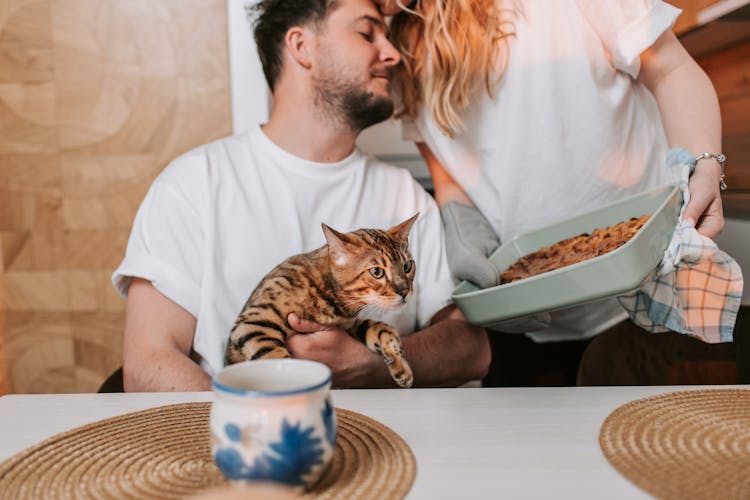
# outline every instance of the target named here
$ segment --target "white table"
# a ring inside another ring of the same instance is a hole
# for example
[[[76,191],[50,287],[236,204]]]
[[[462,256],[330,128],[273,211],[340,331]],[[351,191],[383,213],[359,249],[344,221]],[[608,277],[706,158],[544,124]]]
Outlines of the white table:
[[[360,390],[332,391],[335,406],[365,414],[385,424],[402,436],[415,453],[418,474],[408,499],[458,498],[464,500],[490,498],[648,498],[646,494],[623,477],[607,462],[598,445],[599,429],[606,416],[617,407],[631,400],[688,387],[598,387],[594,388],[565,388]],[[166,404],[211,400],[212,393],[91,394],[69,395],[8,395],[0,398],[0,461],[50,436],[96,420]]]

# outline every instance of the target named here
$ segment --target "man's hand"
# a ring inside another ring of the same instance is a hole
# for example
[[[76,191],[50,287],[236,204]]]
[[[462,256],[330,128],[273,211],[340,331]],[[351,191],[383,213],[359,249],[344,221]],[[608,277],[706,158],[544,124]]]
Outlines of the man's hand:
[[[469,281],[482,288],[492,287],[499,283],[499,273],[495,266],[486,257],[500,244],[493,228],[477,208],[450,200],[441,207],[441,215],[443,219],[445,229],[446,251],[449,268],[456,278]]]
[[[371,386],[396,386],[390,378],[387,368],[381,356],[372,352],[363,344],[349,335],[345,330],[338,328],[325,326],[310,320],[300,318],[294,314],[290,314],[287,319],[291,327],[300,334],[290,336],[286,341],[287,347],[294,358],[299,358],[317,361],[326,365],[331,369],[333,376],[333,387],[338,388],[345,388]]]
[[[486,374],[492,356],[485,330],[468,324],[459,309],[452,305],[436,313],[427,328],[401,337],[405,357],[414,372],[415,385],[422,387],[455,387],[469,381],[483,378]],[[300,333],[287,337],[287,346],[294,357],[318,361],[327,365],[333,372],[334,386],[338,388],[363,387],[396,387],[381,355],[372,352],[342,329],[326,327],[290,314],[287,319],[291,327]]]

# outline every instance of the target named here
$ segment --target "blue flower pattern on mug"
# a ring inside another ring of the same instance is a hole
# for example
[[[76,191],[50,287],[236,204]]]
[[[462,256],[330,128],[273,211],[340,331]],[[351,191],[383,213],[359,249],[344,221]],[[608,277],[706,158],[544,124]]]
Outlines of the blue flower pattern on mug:
[[[225,426],[225,431],[230,441],[235,442],[241,442],[241,431],[239,427],[235,424],[231,423],[227,423]]]
[[[325,405],[321,412],[322,419],[325,427],[326,439],[331,446],[334,447],[336,441],[337,431],[334,408],[331,403],[330,397],[325,399]]]
[[[218,467],[227,478],[235,480],[242,479],[266,479],[285,483],[294,486],[305,486],[303,477],[311,472],[314,467],[323,463],[323,457],[324,451],[321,445],[321,438],[313,436],[314,428],[301,429],[301,423],[292,426],[287,420],[283,418],[281,432],[280,441],[270,443],[270,448],[279,456],[274,456],[265,452],[256,458],[252,465],[246,464],[241,455],[236,449],[230,447],[220,448],[215,452],[215,459]],[[235,424],[227,424],[225,431],[232,426],[239,429]],[[227,435],[231,437],[228,431]]]

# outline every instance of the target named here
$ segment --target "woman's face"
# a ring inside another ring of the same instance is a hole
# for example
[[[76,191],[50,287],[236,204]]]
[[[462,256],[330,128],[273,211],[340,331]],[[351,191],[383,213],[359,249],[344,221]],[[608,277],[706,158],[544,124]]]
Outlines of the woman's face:
[[[396,0],[373,0],[378,7],[383,15],[386,16],[394,15],[402,10],[397,3]]]

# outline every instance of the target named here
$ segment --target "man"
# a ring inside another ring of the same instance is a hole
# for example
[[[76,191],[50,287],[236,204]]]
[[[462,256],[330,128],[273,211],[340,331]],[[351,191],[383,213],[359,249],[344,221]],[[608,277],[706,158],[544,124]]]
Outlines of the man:
[[[231,325],[253,288],[267,272],[288,256],[316,248],[324,244],[321,221],[342,232],[362,227],[389,227],[421,212],[409,238],[417,266],[414,295],[405,308],[385,318],[403,334],[423,328],[403,339],[405,354],[414,371],[415,385],[456,385],[483,377],[491,360],[485,331],[467,324],[458,310],[448,304],[453,283],[445,260],[441,221],[436,204],[404,170],[385,165],[356,151],[355,140],[361,130],[391,116],[390,74],[401,58],[388,39],[388,28],[370,0],[266,0],[259,3],[255,34],[264,73],[275,98],[268,123],[254,130],[197,148],[172,162],[154,182],[137,214],[125,258],[112,277],[117,290],[128,298],[123,353],[126,391],[209,390],[211,375],[220,369]],[[341,330],[321,330],[321,326],[290,315],[290,325],[301,333],[286,340],[292,356],[321,361],[331,367],[335,387],[394,386],[382,359]]]

